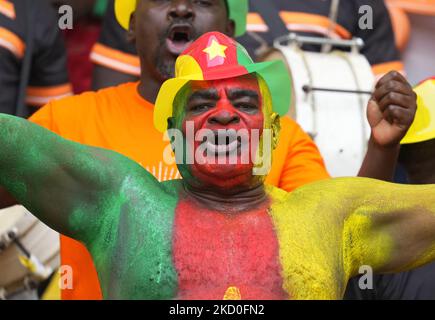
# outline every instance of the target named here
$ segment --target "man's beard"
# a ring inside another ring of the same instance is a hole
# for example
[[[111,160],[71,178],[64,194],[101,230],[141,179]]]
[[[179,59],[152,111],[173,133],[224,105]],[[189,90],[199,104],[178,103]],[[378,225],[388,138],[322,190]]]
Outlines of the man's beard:
[[[155,61],[155,64],[158,72],[163,81],[170,79],[175,77],[175,58],[170,60],[166,58],[166,59],[160,54],[158,54]]]
[[[174,24],[190,24],[192,32],[191,37],[194,41],[198,38],[198,34],[193,26],[190,22],[183,19],[176,19],[170,24],[166,30],[159,35],[159,43],[154,63],[159,74],[163,81],[170,79],[175,77],[175,64],[177,57],[167,54],[166,49],[166,40],[169,36],[171,30]]]

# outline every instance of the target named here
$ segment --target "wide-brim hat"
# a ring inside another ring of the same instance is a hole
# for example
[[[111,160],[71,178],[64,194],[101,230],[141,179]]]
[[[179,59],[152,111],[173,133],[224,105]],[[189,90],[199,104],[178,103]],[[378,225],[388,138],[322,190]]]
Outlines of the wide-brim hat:
[[[243,35],[246,31],[247,20],[248,10],[248,0],[226,0],[228,8],[229,19],[234,21],[235,25],[235,36],[239,36]],[[131,14],[135,11],[136,7],[137,0],[115,0],[115,14],[117,19],[119,23],[124,29],[128,30],[130,21]]]
[[[273,61],[258,63],[254,63],[244,47],[231,38],[219,32],[211,32],[205,34],[192,43],[177,59],[175,69],[175,78],[165,81],[161,87],[155,104],[154,115],[154,124],[157,130],[164,132],[167,128],[167,119],[172,117],[174,99],[181,88],[190,81],[201,81],[227,79],[255,73],[259,75],[263,78],[267,85],[271,95],[273,111],[281,115],[286,115],[290,107],[291,93],[291,80],[287,69],[282,61]]]
[[[417,95],[417,110],[414,121],[403,140],[402,139],[401,144],[409,144],[423,142],[428,140],[435,139],[435,77],[426,80],[422,82],[413,89]]]

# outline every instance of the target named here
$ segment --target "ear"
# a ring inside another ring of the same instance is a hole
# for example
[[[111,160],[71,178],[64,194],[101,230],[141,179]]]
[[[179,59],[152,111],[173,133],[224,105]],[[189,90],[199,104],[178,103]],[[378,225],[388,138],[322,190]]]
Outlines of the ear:
[[[235,34],[235,22],[232,20],[228,19],[227,22],[225,33],[228,36],[232,38],[234,38]]]
[[[136,22],[136,15],[134,11],[131,15],[129,25],[129,29],[127,33],[127,41],[130,43],[135,43],[136,39],[136,25],[135,20]]]
[[[168,129],[174,129],[175,127],[174,128],[175,123],[175,119],[172,117],[171,117],[167,119]]]
[[[271,118],[272,139],[272,148],[275,149],[276,149],[277,145],[278,145],[281,128],[280,121],[280,116],[276,113],[272,113]]]
[[[172,117],[171,117],[167,119],[167,128],[168,132],[170,132],[169,130],[175,129],[174,124],[175,126],[175,119]],[[170,135],[171,139],[170,138],[170,142],[172,149],[172,151],[175,152],[175,137],[174,135]]]

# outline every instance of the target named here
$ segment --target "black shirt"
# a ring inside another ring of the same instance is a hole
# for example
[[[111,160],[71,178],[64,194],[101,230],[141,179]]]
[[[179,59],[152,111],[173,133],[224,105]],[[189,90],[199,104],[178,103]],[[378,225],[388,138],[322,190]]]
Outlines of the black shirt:
[[[372,66],[376,66],[374,72],[379,75],[394,69],[403,69],[395,43],[394,35],[388,11],[383,0],[340,0],[337,25],[333,28],[332,37],[343,39],[350,39],[355,36],[361,38],[366,42],[362,52],[366,57]],[[324,36],[328,34],[331,0],[250,0],[250,13],[248,17],[248,33],[238,39],[248,50],[252,56],[262,43],[258,41],[258,36],[271,47],[276,34],[271,31],[261,14],[266,8],[275,13],[275,26],[278,20],[284,28],[302,35]],[[111,0],[108,8],[99,42],[93,49],[92,58],[94,63],[123,72],[138,76],[140,72],[139,63],[134,45],[126,42],[126,32],[116,21],[113,8],[113,0]],[[359,7],[369,5],[373,10],[373,30],[360,30],[358,21],[364,16],[359,13]],[[318,47],[310,46],[303,49],[318,51]]]
[[[432,263],[425,266],[406,272],[396,274],[380,275],[375,275],[373,282],[373,289],[361,290],[359,287],[359,276],[350,280],[343,299],[352,300],[435,300],[435,263]]]
[[[337,23],[332,29],[331,37],[339,39],[349,39],[356,37],[363,39],[365,43],[361,53],[365,55],[371,65],[375,65],[399,60],[399,53],[396,47],[394,35],[389,14],[383,0],[341,0],[338,10]],[[257,32],[271,46],[276,35],[267,26],[267,21],[258,16],[265,6],[273,6],[276,12],[276,19],[280,19],[288,30],[299,34],[324,37],[329,34],[330,23],[329,19],[331,0],[274,0],[270,1],[258,0],[250,0],[250,15],[248,21],[248,30]],[[367,5],[373,10],[373,28],[364,30],[360,29],[360,21],[365,22],[363,9],[359,14],[360,8],[364,9]],[[242,38],[242,44],[251,49],[258,46],[258,42],[249,33]],[[318,51],[320,47],[308,46],[303,49]]]
[[[32,106],[41,106],[54,98],[58,98],[71,94],[66,65],[66,53],[62,37],[58,25],[58,15],[45,0],[11,0],[9,1],[0,1],[0,112],[17,115],[20,85],[24,88],[22,92],[24,102]],[[27,55],[30,55],[27,76],[23,77],[23,65]],[[25,105],[23,117],[33,113],[36,109]],[[30,34],[33,43],[29,45],[30,38]],[[27,51],[30,46],[31,52]]]

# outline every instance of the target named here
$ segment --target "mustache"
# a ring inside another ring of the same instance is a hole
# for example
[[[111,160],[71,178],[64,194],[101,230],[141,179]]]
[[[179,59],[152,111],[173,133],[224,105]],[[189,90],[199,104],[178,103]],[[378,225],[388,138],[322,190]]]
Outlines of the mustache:
[[[169,26],[158,35],[158,41],[156,47],[152,49],[156,52],[154,59],[156,60],[154,62],[157,67],[157,69],[164,80],[172,78],[175,76],[175,61],[165,61],[166,41],[170,36],[172,30],[174,26],[181,25],[188,26],[190,29],[190,38],[193,40],[197,39],[199,35],[196,29],[193,25],[192,22],[183,18],[175,18],[169,25]]]

